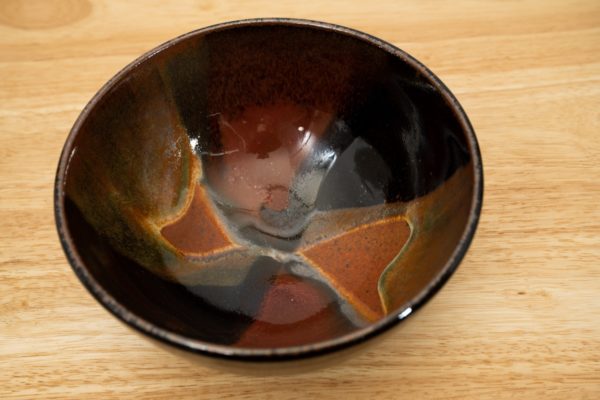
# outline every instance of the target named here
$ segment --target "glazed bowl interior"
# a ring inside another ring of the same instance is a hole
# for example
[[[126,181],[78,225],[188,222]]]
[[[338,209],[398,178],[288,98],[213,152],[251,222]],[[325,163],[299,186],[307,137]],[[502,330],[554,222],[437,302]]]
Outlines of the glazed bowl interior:
[[[77,121],[64,148],[57,179],[57,222],[65,250],[78,276],[103,305],[128,324],[156,338],[190,350],[225,356],[305,355],[359,341],[405,317],[436,291],[457,265],[471,240],[479,211],[481,180],[478,150],[470,125],[454,98],[430,72],[406,54],[378,40],[345,28],[302,21],[261,20],[232,23],[197,31],[167,43],[124,69],[95,96]]]

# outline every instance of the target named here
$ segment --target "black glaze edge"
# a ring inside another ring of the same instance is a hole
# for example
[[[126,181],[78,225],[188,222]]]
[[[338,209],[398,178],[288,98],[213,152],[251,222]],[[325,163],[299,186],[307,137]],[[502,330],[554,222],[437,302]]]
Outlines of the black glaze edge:
[[[259,361],[264,362],[302,359],[325,354],[361,343],[389,329],[410,316],[436,294],[457,268],[467,251],[473,239],[479,220],[483,202],[483,169],[480,150],[472,125],[458,101],[441,80],[419,61],[393,45],[366,33],[338,25],[311,20],[282,18],[257,18],[232,21],[213,25],[186,33],[168,41],[147,52],[126,66],[108,81],[88,102],[75,122],[67,138],[58,163],[54,189],[54,210],[56,227],[64,252],[74,272],[85,287],[102,306],[128,326],[152,338],[184,350],[206,356],[232,360]],[[189,37],[247,25],[255,26],[268,25],[296,26],[331,31],[365,41],[401,59],[426,77],[441,94],[458,119],[466,135],[472,159],[474,171],[474,179],[473,204],[469,212],[468,223],[454,252],[440,272],[419,294],[415,299],[400,307],[378,322],[362,329],[335,339],[308,345],[270,349],[248,349],[206,343],[169,332],[158,327],[127,310],[103,289],[85,269],[70,238],[65,218],[64,205],[64,178],[76,133],[91,110],[101,98],[119,82],[129,72],[158,53]]]

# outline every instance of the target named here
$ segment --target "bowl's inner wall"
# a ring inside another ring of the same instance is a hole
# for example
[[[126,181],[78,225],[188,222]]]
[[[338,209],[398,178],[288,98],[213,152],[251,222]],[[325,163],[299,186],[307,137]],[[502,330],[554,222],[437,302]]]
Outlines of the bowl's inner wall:
[[[117,301],[141,318],[172,332],[213,343],[245,345],[252,347],[304,344],[337,337],[384,316],[414,298],[441,270],[454,250],[466,226],[473,195],[473,167],[468,142],[456,113],[429,80],[408,63],[365,41],[336,32],[304,27],[267,25],[239,27],[190,36],[140,63],[111,87],[88,112],[73,143],[66,178],[65,210],[74,245],[90,274]],[[368,243],[336,251],[346,253],[354,251],[359,270],[328,275],[329,282],[305,275],[301,280],[284,254],[294,254],[291,260],[337,255],[334,249],[315,251],[301,250],[328,235],[335,237],[351,230],[361,237],[361,223],[371,229],[398,218],[406,221],[409,237],[387,238],[401,255],[379,266]],[[188,223],[172,223],[200,196],[205,196],[224,223],[225,237],[211,237],[216,249],[232,230],[241,243],[275,249],[281,256],[248,256],[246,249],[222,257],[187,235]],[[274,281],[285,289],[296,288],[305,308],[316,307],[316,312],[284,324],[266,320],[248,336],[257,314],[265,313],[265,301],[283,296],[280,288],[270,293]],[[275,155],[300,143],[306,147],[290,153],[287,176]],[[363,304],[364,312],[345,312],[337,290],[351,303]],[[372,269],[377,269],[369,289],[351,287]],[[231,171],[239,167],[256,194],[231,178]],[[199,273],[193,268],[214,262],[221,275]],[[273,178],[266,178],[266,161],[275,162]]]

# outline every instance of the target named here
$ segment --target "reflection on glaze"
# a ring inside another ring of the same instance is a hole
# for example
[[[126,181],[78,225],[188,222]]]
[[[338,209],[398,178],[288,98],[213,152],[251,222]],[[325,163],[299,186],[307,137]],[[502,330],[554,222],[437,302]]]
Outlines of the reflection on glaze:
[[[230,219],[235,220],[236,227],[242,230],[247,229],[256,235],[260,233],[285,239],[299,235],[307,222],[310,212],[314,210],[314,204],[323,176],[335,160],[336,152],[320,140],[331,121],[333,115],[317,110],[306,109],[289,104],[277,104],[270,107],[254,107],[244,110],[243,114],[230,121],[219,114],[219,131],[221,140],[211,150],[200,150],[205,177],[204,183],[212,189],[213,195],[222,212]]]

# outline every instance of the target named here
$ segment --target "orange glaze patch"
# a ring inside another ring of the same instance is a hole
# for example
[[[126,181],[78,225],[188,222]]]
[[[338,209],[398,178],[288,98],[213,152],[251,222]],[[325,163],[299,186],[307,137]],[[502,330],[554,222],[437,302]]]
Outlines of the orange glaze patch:
[[[396,216],[390,218],[374,222],[349,231],[331,239],[327,239],[301,250],[301,254],[305,257],[321,271],[347,300],[356,307],[357,311],[370,320],[375,320],[383,317],[384,312],[378,291],[378,282],[381,274],[402,248],[410,236],[410,227],[403,217]]]
[[[184,253],[193,254],[205,254],[214,252],[232,246],[233,242],[228,237],[211,208],[207,195],[204,190],[200,186],[196,186],[194,196],[189,207],[183,215],[175,222],[165,226],[161,230],[161,234],[175,247]]]
[[[354,327],[346,320],[338,309],[337,302],[332,292],[318,283],[306,280],[296,276],[285,274],[278,276],[273,280],[272,285],[266,294],[255,320],[244,333],[236,344],[242,347],[279,347],[299,345],[330,339],[348,332]]]

